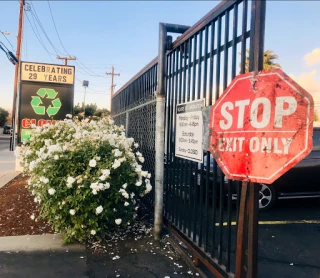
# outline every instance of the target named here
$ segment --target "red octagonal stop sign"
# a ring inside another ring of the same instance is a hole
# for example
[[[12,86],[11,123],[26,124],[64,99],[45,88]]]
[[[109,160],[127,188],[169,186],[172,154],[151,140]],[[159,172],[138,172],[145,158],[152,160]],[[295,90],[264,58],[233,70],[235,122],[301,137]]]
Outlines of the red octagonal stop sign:
[[[228,87],[223,94],[211,108],[210,123],[210,150],[227,178],[231,179],[264,183],[271,183],[300,161],[311,151],[312,145],[313,119],[313,97],[280,70],[276,70],[262,71],[257,76],[250,73],[237,76]]]

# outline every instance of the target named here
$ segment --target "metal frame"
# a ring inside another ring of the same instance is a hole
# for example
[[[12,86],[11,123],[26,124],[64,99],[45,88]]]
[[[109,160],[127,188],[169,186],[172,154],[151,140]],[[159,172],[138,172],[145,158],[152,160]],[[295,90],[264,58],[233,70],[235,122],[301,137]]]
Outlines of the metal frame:
[[[205,162],[201,164],[175,157],[175,109],[177,104],[205,98],[207,106],[213,105],[228,84],[237,75],[237,68],[240,61],[240,72],[245,73],[246,50],[250,46],[249,69],[255,71],[262,70],[266,1],[236,0],[234,1],[223,1],[192,27],[174,25],[161,23],[159,35],[159,55],[120,89],[113,97],[112,114],[115,119],[123,118],[123,112],[128,111],[134,107],[156,101],[156,106],[155,159],[155,177],[152,181],[155,185],[155,238],[159,239],[162,222],[162,210],[169,230],[180,238],[190,249],[194,256],[194,262],[204,264],[218,277],[236,277],[257,277],[257,261],[258,189],[256,185],[244,183],[241,187],[239,182],[231,181],[224,183],[224,176],[220,174],[216,163],[213,164],[213,171],[208,170],[212,155],[208,152],[204,152]],[[184,32],[172,45],[172,49],[168,50],[167,33],[172,31]],[[235,212],[232,207],[232,190],[235,186],[238,197]],[[131,118],[127,115],[125,120],[127,125]],[[238,224],[234,227],[230,224],[234,221]],[[165,153],[167,161],[163,164]],[[234,249],[238,250],[235,258]],[[248,19],[251,15],[250,25]],[[236,55],[240,51],[241,55]]]

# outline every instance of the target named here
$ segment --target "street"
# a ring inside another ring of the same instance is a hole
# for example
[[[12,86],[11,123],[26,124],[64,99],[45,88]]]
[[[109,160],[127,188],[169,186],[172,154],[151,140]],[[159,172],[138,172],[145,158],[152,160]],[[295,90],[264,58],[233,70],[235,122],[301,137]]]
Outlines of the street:
[[[3,128],[0,128],[0,151],[3,150],[7,150],[9,149],[10,135],[8,134],[3,134]]]

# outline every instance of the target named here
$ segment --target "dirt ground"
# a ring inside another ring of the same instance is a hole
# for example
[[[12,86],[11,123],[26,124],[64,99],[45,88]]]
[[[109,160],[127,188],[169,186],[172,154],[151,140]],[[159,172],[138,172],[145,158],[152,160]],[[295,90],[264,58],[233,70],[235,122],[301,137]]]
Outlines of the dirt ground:
[[[48,224],[42,220],[34,221],[30,217],[33,213],[36,219],[39,214],[37,205],[34,201],[34,198],[25,186],[27,183],[28,177],[24,177],[20,175],[0,189],[0,236],[34,235],[38,235],[48,233],[53,233]]]

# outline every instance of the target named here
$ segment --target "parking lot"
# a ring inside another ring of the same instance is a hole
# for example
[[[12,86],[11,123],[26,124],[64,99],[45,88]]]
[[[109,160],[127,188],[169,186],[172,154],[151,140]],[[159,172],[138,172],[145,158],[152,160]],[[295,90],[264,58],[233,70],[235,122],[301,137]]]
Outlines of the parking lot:
[[[259,220],[260,220],[259,231],[259,277],[298,277],[310,277],[319,278],[320,276],[320,200],[318,199],[288,200],[279,202],[275,208],[268,212],[260,213]]]

